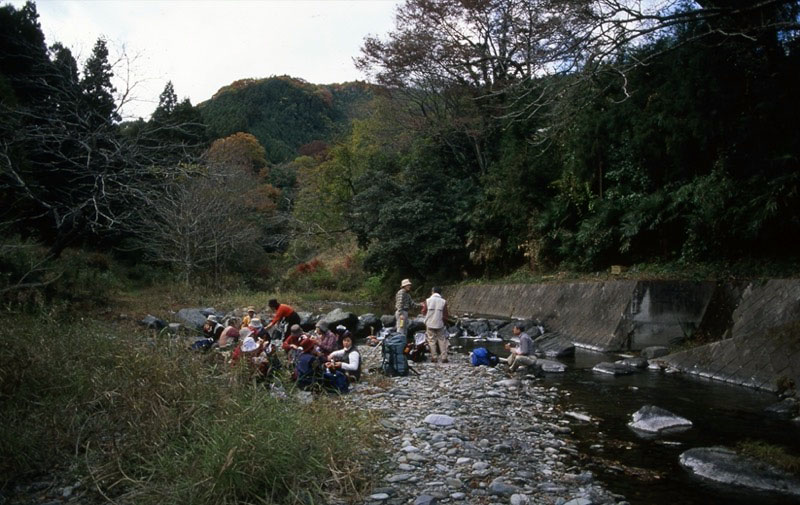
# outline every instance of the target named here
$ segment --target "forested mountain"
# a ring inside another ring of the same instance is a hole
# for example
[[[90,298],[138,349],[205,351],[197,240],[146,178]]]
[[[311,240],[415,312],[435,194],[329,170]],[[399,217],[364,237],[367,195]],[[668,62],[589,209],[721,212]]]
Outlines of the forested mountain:
[[[226,137],[237,132],[247,132],[255,136],[266,150],[269,162],[282,162],[291,160],[301,152],[303,147],[315,141],[329,142],[346,131],[351,120],[363,116],[365,107],[373,95],[371,86],[361,82],[327,85],[317,85],[287,76],[259,79],[242,79],[222,88],[209,100],[198,105],[212,138]]]

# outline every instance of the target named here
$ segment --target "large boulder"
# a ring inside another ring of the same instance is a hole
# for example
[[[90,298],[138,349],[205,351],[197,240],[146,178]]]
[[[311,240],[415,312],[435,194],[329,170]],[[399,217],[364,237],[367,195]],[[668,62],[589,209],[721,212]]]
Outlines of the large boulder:
[[[313,330],[315,326],[319,317],[310,312],[297,312],[300,319],[300,325],[304,331],[308,331]]]
[[[352,332],[356,331],[358,324],[358,317],[353,313],[344,311],[340,308],[336,308],[322,317],[318,322],[321,323],[326,323],[330,328],[334,328],[338,325],[343,325]]]
[[[396,319],[394,315],[383,315],[380,317],[381,325],[384,328],[395,327],[396,323]]]
[[[366,313],[358,317],[358,325],[355,334],[356,337],[365,337],[369,335],[377,335],[377,334],[383,326],[380,318],[371,313]]]
[[[532,319],[527,319],[525,320],[513,320],[498,329],[498,336],[505,340],[511,340],[513,333],[512,331],[515,324],[521,323],[530,337],[535,339],[539,334],[536,321]]]
[[[800,479],[796,476],[758,460],[740,455],[729,449],[722,447],[706,447],[689,449],[680,455],[679,461],[682,467],[698,477],[729,486],[743,487],[761,491],[776,493],[792,497],[796,500],[800,499]]]
[[[633,368],[638,369],[644,369],[648,367],[648,360],[644,358],[640,357],[634,357],[632,358],[625,358],[616,362],[616,363]]]
[[[488,321],[484,319],[477,319],[461,318],[460,325],[467,335],[478,336],[486,336],[490,331],[490,327]]]
[[[645,405],[632,415],[632,421],[627,425],[637,433],[649,435],[654,435],[684,431],[692,427],[692,422],[671,412],[656,406],[650,405]]]
[[[203,309],[197,308],[185,308],[178,311],[175,317],[184,324],[187,328],[201,330],[206,320],[208,314],[204,314]]]
[[[534,343],[537,353],[550,358],[556,358],[575,355],[575,347],[572,341],[565,336],[557,332],[551,332],[535,338]],[[534,331],[539,331],[534,328]]]

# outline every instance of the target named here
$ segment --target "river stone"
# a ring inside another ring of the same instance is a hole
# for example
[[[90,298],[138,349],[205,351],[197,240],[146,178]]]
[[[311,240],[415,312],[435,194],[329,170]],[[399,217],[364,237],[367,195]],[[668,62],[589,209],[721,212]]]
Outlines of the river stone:
[[[517,379],[506,379],[494,383],[495,386],[506,387],[510,388],[514,387],[518,387],[521,385],[521,381]]]
[[[198,308],[185,308],[178,311],[176,315],[177,319],[183,322],[186,327],[198,330],[202,330],[204,324],[207,316]]]
[[[644,358],[640,357],[636,357],[632,358],[625,358],[616,362],[629,367],[639,369],[644,369],[648,367],[648,360]]]
[[[760,461],[740,455],[729,449],[722,447],[691,448],[680,455],[679,462],[686,469],[698,477],[727,485],[737,486],[764,491],[773,492],[800,498],[800,478]]]
[[[610,362],[602,362],[595,365],[592,371],[616,376],[625,375],[629,375],[633,373],[633,370],[629,367]]]
[[[461,319],[461,325],[468,335],[479,336],[483,336],[487,335],[490,331],[490,327],[488,322],[484,319]]]
[[[593,505],[592,501],[586,498],[580,497],[582,498],[579,498],[573,499],[563,504],[566,505]]]
[[[413,477],[413,475],[409,473],[403,473],[399,474],[396,474],[386,477],[386,481],[394,483],[399,482],[407,481]]]
[[[345,311],[340,308],[336,308],[323,316],[317,323],[326,323],[332,329],[339,325],[343,325],[352,332],[354,332],[358,325],[358,318],[354,313]]]
[[[139,323],[149,329],[160,330],[167,326],[166,322],[149,314],[143,318]]]
[[[683,431],[692,427],[692,421],[679,416],[659,407],[651,405],[645,405],[632,415],[632,421],[627,425],[635,431],[639,431],[651,434],[668,433],[673,433],[679,431]]]
[[[177,334],[180,329],[182,325],[179,323],[169,323],[168,325],[168,329],[169,333],[173,334]]]
[[[567,366],[560,362],[554,360],[542,359],[538,359],[537,363],[541,368],[542,371],[546,373],[562,373],[566,372]]]
[[[779,417],[788,419],[797,415],[800,411],[800,405],[798,405],[798,401],[794,398],[789,397],[779,402],[766,407],[765,411],[770,414]]]
[[[518,492],[519,488],[516,486],[508,484],[501,480],[495,479],[489,486],[489,493],[493,495],[510,496]]]
[[[510,504],[513,505],[528,505],[529,501],[529,497],[527,495],[521,494],[513,494],[510,499]]]
[[[384,329],[385,328],[395,327],[396,323],[396,319],[394,315],[383,315],[380,317],[381,325]]]
[[[422,331],[423,333],[426,329],[424,319],[422,316],[420,316],[413,318],[409,318],[409,322],[407,330],[409,336],[414,334],[414,333]]]
[[[450,426],[454,424],[455,420],[453,417],[447,415],[441,414],[429,414],[424,420],[424,422],[435,426]]]
[[[417,497],[413,503],[416,505],[433,505],[439,502],[438,501],[437,498],[431,495],[424,494],[426,495],[421,495]]]
[[[641,356],[647,359],[652,359],[660,357],[669,354],[669,348],[662,346],[652,346],[644,348],[641,352]]]
[[[551,332],[534,339],[534,345],[537,350],[537,354],[540,353],[549,358],[556,358],[575,355],[575,347],[571,339],[561,333],[555,332]]]
[[[370,499],[376,500],[377,501],[381,501],[386,500],[390,497],[389,494],[385,493],[377,493],[370,495]]]

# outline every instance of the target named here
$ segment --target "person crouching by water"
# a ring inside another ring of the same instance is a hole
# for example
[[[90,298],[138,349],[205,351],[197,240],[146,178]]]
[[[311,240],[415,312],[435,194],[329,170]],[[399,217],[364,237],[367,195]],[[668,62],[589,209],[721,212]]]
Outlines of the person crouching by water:
[[[417,308],[421,307],[421,304],[413,301],[409,293],[412,286],[410,279],[404,279],[401,283],[401,289],[396,293],[395,300],[395,304],[396,310],[395,314],[396,322],[396,328],[397,332],[408,336],[408,313],[411,308]]]
[[[515,323],[512,329],[513,335],[519,338],[519,346],[512,348],[508,343],[503,347],[510,352],[507,362],[510,371],[513,372],[521,366],[527,366],[535,364],[537,360],[533,354],[533,343],[530,337],[524,330],[524,326],[519,323]]]
[[[301,321],[300,317],[294,309],[290,306],[285,304],[281,304],[275,299],[270,299],[268,302],[268,306],[275,312],[270,322],[266,325],[265,330],[268,331],[277,324],[282,321],[286,321],[286,329],[283,336],[283,340],[286,340],[290,335],[290,330],[293,324],[299,325]]]

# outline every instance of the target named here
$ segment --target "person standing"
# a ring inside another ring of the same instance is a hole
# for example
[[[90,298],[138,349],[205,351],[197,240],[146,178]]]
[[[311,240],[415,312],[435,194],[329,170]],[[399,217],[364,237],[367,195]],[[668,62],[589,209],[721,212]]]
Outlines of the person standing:
[[[512,348],[509,343],[504,345],[505,349],[511,351],[507,360],[510,372],[514,372],[519,366],[527,366],[535,364],[537,360],[533,354],[533,342],[529,335],[524,330],[522,323],[515,323],[512,329],[513,335],[519,338],[519,346]]]
[[[270,299],[268,302],[268,306],[275,312],[269,324],[264,328],[267,332],[278,323],[282,321],[286,321],[286,329],[283,336],[284,341],[289,337],[291,327],[296,324],[298,325],[301,323],[301,319],[295,310],[290,306],[286,304],[281,304],[275,299]]]
[[[445,326],[445,322],[449,317],[446,300],[441,295],[441,288],[437,287],[432,287],[432,294],[426,301],[422,308],[422,312],[425,316],[426,336],[429,349],[431,353],[431,361],[436,363],[438,359],[443,363],[447,363],[448,359],[447,355],[449,344],[449,338]]]
[[[404,279],[401,283],[401,289],[396,293],[395,302],[396,310],[395,314],[397,331],[407,336],[408,326],[408,312],[411,308],[420,307],[420,304],[413,301],[409,293],[412,286],[410,279]]]

